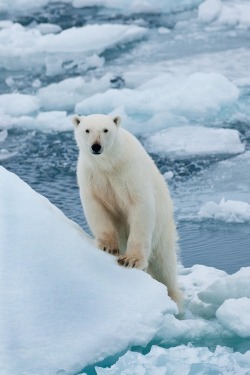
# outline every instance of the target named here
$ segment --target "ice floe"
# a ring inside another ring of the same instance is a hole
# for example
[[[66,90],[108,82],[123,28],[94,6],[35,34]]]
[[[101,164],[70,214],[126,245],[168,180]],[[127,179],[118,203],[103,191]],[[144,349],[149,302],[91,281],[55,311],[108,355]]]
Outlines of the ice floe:
[[[229,200],[222,198],[220,202],[218,203],[212,201],[208,202],[199,210],[198,215],[201,218],[212,219],[222,221],[234,223],[240,223],[250,221],[250,204],[245,202]]]
[[[46,68],[49,69],[51,64],[56,66],[54,74],[59,74],[62,68],[62,64],[67,61],[72,62],[77,56],[79,61],[84,59],[85,55],[88,56],[103,52],[106,48],[110,48],[118,44],[134,41],[143,38],[147,33],[147,29],[134,25],[105,24],[97,25],[88,25],[81,27],[74,27],[63,30],[57,34],[51,33],[43,35],[38,29],[25,28],[21,24],[15,23],[7,27],[0,30],[0,48],[1,60],[0,65],[8,70],[20,69],[20,67],[27,67],[39,65],[50,65]]]
[[[216,113],[222,108],[234,103],[239,97],[239,89],[223,75],[215,73],[195,73],[188,76],[174,76],[170,74],[164,74],[146,82],[135,89],[130,89],[126,88],[121,90],[110,89],[103,93],[99,93],[85,99],[76,105],[75,110],[78,113],[107,113],[119,107],[123,106],[126,112],[130,116],[141,116],[145,121],[156,114],[169,112],[175,114],[184,115],[189,117],[196,116],[208,116]]]
[[[38,111],[40,107],[39,99],[35,97],[35,96],[17,93],[12,93],[10,94],[4,94],[0,95],[0,105],[1,109],[6,115],[15,116],[20,116],[34,113]]]
[[[215,25],[220,25],[228,27],[250,28],[250,4],[245,1],[227,1],[227,2],[219,0],[206,0],[199,6],[198,11],[198,19],[202,22],[209,23],[214,22]]]
[[[231,331],[235,334],[243,338],[250,337],[250,298],[243,297],[238,299],[227,299],[220,307],[216,312],[216,316],[220,323],[226,328]]]
[[[233,374],[242,375],[248,375],[249,371],[250,357],[250,350],[244,354],[234,352],[229,348],[217,346],[214,352],[204,347],[194,347],[191,345],[181,345],[173,348],[166,349],[155,346],[152,347],[150,352],[145,355],[135,352],[129,352],[119,359],[117,363],[106,369],[96,367],[97,375],[124,375],[131,374],[135,375],[150,374],[161,375],[165,374],[180,375],[202,374],[211,375],[215,374],[218,375],[229,375]]]
[[[151,135],[146,140],[146,148],[151,152],[163,154],[173,155],[176,157],[183,157],[199,155],[231,154],[243,153],[245,146],[241,143],[238,130],[229,129],[222,129],[199,127],[186,126],[182,127],[169,128]]]

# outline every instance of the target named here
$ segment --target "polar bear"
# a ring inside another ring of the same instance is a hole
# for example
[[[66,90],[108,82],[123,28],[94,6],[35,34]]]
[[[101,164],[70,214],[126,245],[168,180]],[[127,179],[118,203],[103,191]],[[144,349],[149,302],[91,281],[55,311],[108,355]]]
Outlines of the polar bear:
[[[79,155],[77,167],[77,177],[82,205],[90,228],[95,238],[97,247],[118,257],[118,264],[127,267],[133,267],[147,271],[154,278],[167,286],[169,295],[180,307],[181,297],[177,281],[177,235],[173,215],[173,207],[169,192],[163,177],[150,157],[137,139],[126,130],[120,127],[121,120],[119,116],[111,116],[99,114],[84,116],[74,116],[75,137],[79,148]]]

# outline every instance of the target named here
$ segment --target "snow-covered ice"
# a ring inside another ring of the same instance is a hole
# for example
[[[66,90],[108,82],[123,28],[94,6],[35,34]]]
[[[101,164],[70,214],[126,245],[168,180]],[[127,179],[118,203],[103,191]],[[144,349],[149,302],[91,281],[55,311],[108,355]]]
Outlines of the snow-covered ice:
[[[250,350],[244,354],[238,353],[233,353],[231,349],[225,347],[217,346],[214,353],[207,348],[201,347],[194,347],[191,345],[181,345],[173,348],[166,349],[155,346],[153,346],[148,354],[144,355],[140,353],[133,352],[129,352],[119,359],[118,362],[109,369],[97,368],[97,375],[129,375],[127,374],[140,375],[148,374],[161,375],[167,374],[176,375],[188,375],[203,374],[230,375],[234,374],[241,375],[249,375],[250,354]]]
[[[74,27],[63,30],[57,34],[51,33],[43,35],[38,29],[25,28],[20,24],[14,23],[0,30],[0,51],[1,57],[0,66],[8,70],[20,69],[20,67],[27,67],[39,65],[49,65],[48,70],[51,64],[55,65],[54,74],[58,74],[62,72],[62,66],[63,62],[70,61],[76,56],[83,61],[83,57],[103,52],[106,48],[110,48],[121,43],[126,43],[140,39],[147,35],[147,29],[134,25],[104,24],[98,25],[89,25],[81,27]]]
[[[201,208],[198,213],[199,218],[203,218],[218,220],[228,222],[233,222],[240,223],[250,221],[250,204],[245,202],[228,200],[226,201],[224,198],[218,203],[212,201],[208,202],[203,206]]]
[[[38,111],[40,107],[40,105],[39,101],[35,96],[23,94],[16,93],[12,93],[10,94],[6,94],[0,95],[0,105],[1,109],[5,114],[13,116],[19,116],[34,113]]]
[[[68,219],[45,198],[39,195],[15,175],[0,167],[1,208],[0,221],[1,233],[0,244],[1,266],[1,280],[0,297],[1,301],[0,320],[0,370],[1,374],[24,375],[53,375],[62,368],[70,374],[75,374],[87,365],[120,352],[132,345],[145,345],[152,339],[161,321],[165,312],[173,313],[177,311],[176,306],[167,296],[166,287],[155,281],[145,272],[119,267],[114,258],[94,248],[92,242],[82,231],[79,226]]]
[[[151,135],[146,140],[146,147],[150,152],[161,153],[169,155],[173,155],[176,157],[183,157],[199,155],[233,154],[236,154],[244,152],[245,146],[241,143],[238,130],[229,129],[222,129],[199,127],[186,126],[182,127],[169,128]]]
[[[94,94],[98,92],[103,92],[107,90],[110,86],[110,80],[113,76],[109,74],[107,74],[99,79],[95,79],[95,78],[87,80],[82,77],[69,78],[56,83],[51,84],[45,87],[39,89],[37,95],[40,100],[42,108],[46,110],[73,110],[76,103],[80,102],[85,98]]]
[[[226,328],[231,331],[235,334],[243,338],[250,337],[250,298],[243,297],[238,299],[227,299],[220,307],[216,312],[216,316],[220,323]]]
[[[111,89],[103,93],[96,94],[78,103],[75,108],[76,113],[106,113],[110,112],[116,108],[123,106],[128,115],[142,116],[143,120],[156,114],[170,112],[174,113],[178,112],[183,115],[190,116],[208,116],[213,113],[217,113],[220,109],[234,103],[239,97],[239,89],[223,75],[215,73],[195,73],[188,76],[174,76],[170,74],[161,75],[141,85],[136,89],[130,89],[126,88],[122,90]],[[163,127],[167,126],[164,123]]]

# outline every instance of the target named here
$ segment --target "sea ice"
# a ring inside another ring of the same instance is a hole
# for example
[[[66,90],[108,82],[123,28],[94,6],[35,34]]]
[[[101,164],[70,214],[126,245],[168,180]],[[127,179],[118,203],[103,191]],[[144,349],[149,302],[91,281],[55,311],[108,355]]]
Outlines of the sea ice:
[[[23,27],[21,24],[16,23],[6,28],[0,30],[0,48],[1,60],[0,64],[8,70],[16,70],[23,66],[46,65],[51,58],[50,65],[56,65],[55,58],[57,62],[57,67],[54,72],[58,72],[63,62],[74,60],[74,57],[83,60],[84,57],[89,55],[103,52],[106,48],[110,48],[118,44],[129,42],[143,38],[147,33],[147,29],[134,25],[107,24],[95,25],[89,25],[81,27],[74,27],[63,30],[59,33],[42,35],[38,29],[31,29]]]
[[[4,94],[0,95],[0,106],[4,113],[11,116],[20,116],[34,113],[38,111],[40,107],[39,99],[35,97],[35,96],[17,93],[13,93],[9,94]]]
[[[198,217],[203,219],[205,218],[217,220],[221,221],[230,222],[242,223],[250,220],[250,204],[243,202],[239,201],[225,200],[223,197],[219,204],[212,201],[208,202],[203,206],[201,208],[198,213]]]
[[[217,308],[222,305],[223,302],[228,299],[236,299],[245,297],[250,298],[250,290],[249,286],[250,272],[250,267],[242,267],[239,271],[232,275],[227,275],[218,279],[218,280],[214,281],[206,288],[198,293],[200,300]]]
[[[137,375],[144,375],[148,374],[161,375],[169,374],[174,375],[193,375],[197,374],[216,375],[230,375],[234,374],[241,375],[248,375],[250,363],[250,350],[244,354],[238,353],[234,353],[230,348],[217,346],[214,352],[204,347],[194,347],[191,345],[182,345],[167,349],[156,346],[152,346],[151,351],[145,355],[135,352],[128,352],[122,357],[110,368],[96,368],[97,375],[126,375],[130,374]]]
[[[87,237],[78,225],[67,218],[45,198],[39,195],[15,175],[0,167],[0,220],[1,234],[0,241],[1,277],[0,298],[1,302],[0,317],[0,373],[16,375],[55,375],[57,371],[64,370],[70,375],[80,372],[86,365],[95,363],[107,357],[121,352],[132,345],[146,345],[153,337],[163,318],[163,313],[167,312],[171,314],[177,311],[176,305],[167,296],[166,287],[154,280],[144,272],[133,269],[126,269],[118,266],[114,257],[95,248],[91,239]]]
[[[241,143],[238,130],[229,129],[221,129],[202,127],[187,126],[181,127],[169,128],[149,136],[146,140],[146,147],[149,152],[168,154],[177,157],[183,157],[199,155],[231,154],[235,154],[244,152],[245,146]]]
[[[250,4],[244,1],[240,0],[236,2],[234,1],[229,1],[225,2],[220,0],[206,0],[199,6],[198,11],[198,19],[202,22],[209,23],[213,22],[217,27],[218,25],[230,27],[250,28]]]
[[[111,74],[107,74],[98,79],[95,78],[87,80],[81,76],[72,78],[68,78],[56,83],[51,84],[38,90],[37,95],[40,100],[42,108],[46,110],[65,110],[72,111],[76,103],[91,95],[95,94],[97,92],[102,92],[107,90],[110,86],[110,80],[112,76]]]
[[[204,116],[209,116],[237,101],[239,94],[238,88],[223,75],[215,73],[195,73],[188,76],[176,76],[169,74],[164,74],[148,81],[135,89],[130,89],[126,88],[121,90],[110,89],[103,93],[99,93],[85,99],[76,105],[75,110],[78,113],[108,113],[117,108],[123,106],[126,112],[129,116],[139,116],[143,119],[143,123],[155,114],[170,112],[172,113],[189,117]],[[144,130],[147,131],[146,125]]]
[[[245,298],[233,299],[227,299],[220,307],[216,312],[216,316],[220,323],[226,328],[231,331],[235,334],[243,338],[250,337],[250,298],[243,297]]]

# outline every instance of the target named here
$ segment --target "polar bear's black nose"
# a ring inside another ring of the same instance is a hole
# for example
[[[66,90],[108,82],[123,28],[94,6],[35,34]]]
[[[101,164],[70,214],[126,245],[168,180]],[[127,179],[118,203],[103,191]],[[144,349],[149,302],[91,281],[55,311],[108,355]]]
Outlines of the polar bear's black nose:
[[[92,145],[91,148],[93,152],[93,153],[98,154],[99,154],[101,149],[101,145],[97,143],[96,143]]]

